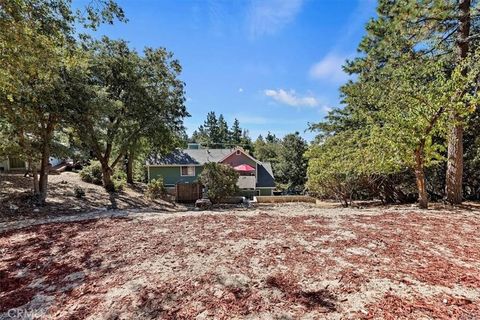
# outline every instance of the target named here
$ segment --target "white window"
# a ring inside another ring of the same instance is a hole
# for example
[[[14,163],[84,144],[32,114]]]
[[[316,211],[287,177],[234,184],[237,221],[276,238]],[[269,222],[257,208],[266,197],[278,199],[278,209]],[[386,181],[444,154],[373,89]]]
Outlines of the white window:
[[[193,166],[181,166],[180,170],[181,172],[181,176],[195,176],[195,167]]]

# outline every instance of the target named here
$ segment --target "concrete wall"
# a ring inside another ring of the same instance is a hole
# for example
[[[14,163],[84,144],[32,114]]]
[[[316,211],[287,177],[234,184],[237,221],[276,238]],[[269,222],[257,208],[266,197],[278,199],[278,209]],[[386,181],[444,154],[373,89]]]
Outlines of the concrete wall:
[[[295,202],[299,202],[316,203],[316,201],[314,198],[307,196],[257,196],[256,198],[258,203],[280,203]]]

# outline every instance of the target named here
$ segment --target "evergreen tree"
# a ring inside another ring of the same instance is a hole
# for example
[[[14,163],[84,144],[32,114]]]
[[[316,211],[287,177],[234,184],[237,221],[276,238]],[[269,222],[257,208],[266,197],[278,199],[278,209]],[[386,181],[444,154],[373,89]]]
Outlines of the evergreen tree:
[[[251,138],[250,138],[248,130],[244,129],[242,133],[240,144],[242,148],[250,152],[253,152],[253,144]]]
[[[230,133],[230,143],[235,146],[240,144],[241,142],[242,134],[242,130],[240,126],[239,120],[235,118],[235,119],[231,128]]]
[[[203,125],[203,132],[205,136],[205,141],[200,141],[205,144],[209,147],[215,147],[219,142],[219,125],[218,120],[214,111],[212,111],[207,114],[207,117]]]
[[[307,142],[300,136],[298,132],[292,134],[288,134],[282,139],[278,154],[278,160],[275,166],[275,176],[277,181],[286,185],[287,189],[292,190],[303,190],[306,179],[307,161],[304,155],[307,149]]]
[[[228,125],[224,118],[224,117],[221,113],[218,119],[218,139],[219,140],[214,143],[221,145],[223,147],[224,147],[228,145],[230,141],[230,133],[228,127]]]
[[[426,186],[425,168],[434,165],[441,159],[446,133],[462,123],[457,120],[449,122],[447,116],[458,115],[466,118],[478,98],[473,87],[478,76],[478,59],[473,55],[463,58],[460,63],[452,53],[456,45],[453,36],[457,31],[458,17],[462,15],[455,4],[435,1],[420,4],[415,0],[400,2],[381,0],[378,7],[378,18],[367,24],[367,34],[360,44],[359,50],[364,55],[346,64],[346,71],[357,74],[357,78],[343,87],[342,92],[347,108],[342,112],[332,112],[325,123],[315,127],[325,131],[317,140],[323,144],[311,148],[310,156],[309,179],[312,186],[336,177],[369,176],[403,171],[406,167],[415,170],[420,207],[426,208],[428,201]],[[457,184],[453,180],[447,177],[447,183]],[[327,154],[336,154],[336,158],[329,158]],[[342,129],[334,128],[340,125]]]
[[[280,146],[280,141],[275,135],[268,132],[265,140],[260,134],[256,140],[254,144],[254,154],[257,159],[263,162],[270,162],[275,173],[276,169],[276,165],[278,161],[278,158]]]

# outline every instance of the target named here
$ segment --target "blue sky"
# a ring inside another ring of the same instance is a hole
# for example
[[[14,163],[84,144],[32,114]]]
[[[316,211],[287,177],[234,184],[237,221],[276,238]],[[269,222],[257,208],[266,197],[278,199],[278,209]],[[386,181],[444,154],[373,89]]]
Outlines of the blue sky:
[[[183,67],[182,79],[186,84],[187,108],[191,115],[185,122],[189,134],[203,122],[208,112],[213,110],[218,114],[223,113],[230,125],[236,117],[253,139],[270,131],[281,137],[287,133],[298,131],[309,140],[315,135],[305,131],[308,122],[319,122],[331,108],[340,106],[338,87],[348,79],[340,69],[344,60],[355,55],[357,46],[364,32],[364,24],[375,14],[375,0],[168,0],[117,0],[125,11],[129,22],[102,27],[99,33],[115,38],[123,38],[140,51],[146,46],[164,47],[173,52]]]

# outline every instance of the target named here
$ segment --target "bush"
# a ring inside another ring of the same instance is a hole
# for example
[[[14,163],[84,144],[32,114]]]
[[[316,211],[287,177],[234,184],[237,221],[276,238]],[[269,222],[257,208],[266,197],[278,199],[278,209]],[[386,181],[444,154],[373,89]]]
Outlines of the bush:
[[[126,174],[124,171],[120,170],[116,170],[112,176],[112,182],[113,180],[114,188],[115,192],[119,192],[119,191],[123,190],[126,185]]]
[[[237,182],[240,175],[230,166],[223,164],[215,163],[211,162],[206,164],[199,178],[200,182],[206,187],[207,191],[207,196],[213,203],[217,203],[226,197],[234,195],[238,190]]]
[[[74,189],[74,194],[76,198],[83,198],[85,195],[85,191],[82,187],[78,186],[75,186]]]
[[[147,185],[147,189],[146,193],[147,197],[153,200],[158,198],[162,198],[166,196],[167,192],[166,188],[164,185],[163,179],[164,178],[160,177],[158,179],[154,179],[150,181]]]
[[[101,165],[99,161],[92,161],[89,165],[84,167],[79,173],[81,180],[90,183],[101,185],[102,183],[102,170]]]

